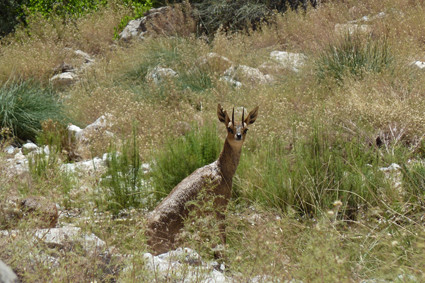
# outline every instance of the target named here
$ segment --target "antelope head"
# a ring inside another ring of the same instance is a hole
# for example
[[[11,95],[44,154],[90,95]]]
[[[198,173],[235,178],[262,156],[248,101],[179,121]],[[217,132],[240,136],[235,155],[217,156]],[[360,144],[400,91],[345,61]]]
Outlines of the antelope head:
[[[245,139],[248,130],[248,126],[254,123],[257,117],[258,113],[259,105],[255,108],[245,117],[244,109],[242,113],[242,118],[239,123],[235,121],[234,112],[234,107],[232,113],[232,117],[231,121],[226,111],[222,108],[219,103],[217,109],[217,114],[218,118],[226,127],[228,133],[227,137],[227,141],[229,142],[232,147],[241,147]]]

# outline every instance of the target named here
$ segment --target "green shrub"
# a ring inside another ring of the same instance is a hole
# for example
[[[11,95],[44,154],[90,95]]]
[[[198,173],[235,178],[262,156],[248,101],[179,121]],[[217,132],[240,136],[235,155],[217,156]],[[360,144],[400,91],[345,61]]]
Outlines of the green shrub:
[[[209,125],[199,129],[194,130],[179,138],[175,139],[171,139],[166,143],[165,147],[154,154],[154,163],[152,169],[152,184],[155,190],[156,199],[159,199],[165,196],[182,180],[189,175],[195,170],[216,160],[221,150],[222,143],[217,136],[217,130],[215,126]]]
[[[42,127],[42,122],[50,119],[54,121],[58,121],[63,123],[67,121],[62,105],[53,91],[47,88],[43,88],[39,85],[28,82],[10,83],[3,85],[0,89],[0,127],[10,129],[14,137],[23,141],[30,140],[35,141],[36,136],[40,131]]]
[[[22,15],[22,10],[21,5],[23,1],[21,0],[4,0],[0,1],[0,37],[12,32],[16,24],[18,24],[21,19],[20,15]]]
[[[122,209],[131,208],[136,208],[142,205],[146,200],[147,193],[145,184],[143,178],[143,174],[135,132],[134,130],[132,140],[125,143],[121,148],[120,153],[113,149],[109,152],[106,172],[102,177],[101,186],[104,193],[103,197],[106,201],[106,208],[116,214]]]
[[[201,31],[206,33],[212,36],[220,27],[227,31],[247,30],[251,28],[255,29],[259,24],[275,13],[275,11],[280,12],[285,12],[288,8],[297,9],[300,4],[301,4],[305,10],[307,1],[303,0],[283,0],[285,1],[269,0],[265,1],[251,0],[248,1],[244,0],[231,1],[223,0],[205,0],[201,1],[194,1],[195,13],[195,17],[197,17],[201,27]],[[316,1],[312,0],[311,3],[315,6]]]
[[[301,215],[314,216],[319,215],[333,207],[333,203],[338,200],[342,202],[340,217],[349,218],[355,217],[358,209],[367,205],[377,205],[378,191],[385,187],[384,175],[379,170],[378,163],[382,160],[373,147],[365,147],[361,141],[353,140],[345,140],[341,137],[332,136],[323,129],[316,127],[309,137],[296,141],[291,152],[286,149],[286,146],[278,137],[265,144],[259,152],[250,154],[245,158],[239,167],[236,188],[239,194],[246,197],[252,201],[258,201],[267,207],[271,206],[283,209],[285,211],[295,211]],[[257,172],[253,173],[249,167],[256,167]]]
[[[379,40],[363,39],[357,35],[346,35],[340,43],[336,45],[332,45],[322,54],[317,62],[317,73],[319,80],[323,80],[327,78],[331,78],[335,80],[339,83],[343,82],[344,76],[348,75],[360,79],[366,74],[371,73],[379,73],[390,67],[394,60],[388,44],[386,40]]]

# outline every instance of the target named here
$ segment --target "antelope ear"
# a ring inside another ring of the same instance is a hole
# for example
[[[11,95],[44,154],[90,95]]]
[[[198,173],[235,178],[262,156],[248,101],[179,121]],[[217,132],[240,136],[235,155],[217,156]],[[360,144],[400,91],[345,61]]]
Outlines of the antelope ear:
[[[227,113],[222,107],[219,103],[217,109],[217,114],[219,121],[223,123],[227,126],[229,124],[230,120],[230,119]]]
[[[253,124],[256,120],[257,119],[259,106],[258,106],[255,108],[250,112],[245,120],[245,123],[248,125]]]

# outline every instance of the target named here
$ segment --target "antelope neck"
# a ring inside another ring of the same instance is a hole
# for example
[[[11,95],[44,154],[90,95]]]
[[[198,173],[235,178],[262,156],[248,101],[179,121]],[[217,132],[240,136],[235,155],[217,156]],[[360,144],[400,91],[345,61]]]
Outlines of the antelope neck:
[[[227,139],[226,138],[223,149],[219,157],[218,162],[219,166],[221,169],[223,177],[227,180],[231,180],[236,171],[239,161],[241,152],[242,144],[241,146],[236,148],[231,146]]]

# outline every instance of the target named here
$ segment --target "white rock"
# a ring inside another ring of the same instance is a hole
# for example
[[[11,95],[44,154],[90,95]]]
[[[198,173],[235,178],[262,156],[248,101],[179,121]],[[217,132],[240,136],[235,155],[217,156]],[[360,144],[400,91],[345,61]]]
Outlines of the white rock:
[[[46,156],[50,154],[50,150],[49,146],[45,145],[47,146],[37,148],[35,151],[31,152],[32,154],[36,154],[40,155],[42,154],[46,155]]]
[[[225,71],[224,76],[226,76],[233,80],[240,81],[247,81],[254,84],[265,84],[270,82],[274,80],[273,79],[270,75],[264,75],[259,69],[251,67],[244,65],[240,65],[236,66],[232,66]]]
[[[87,142],[89,141],[91,135],[102,132],[105,133],[107,128],[111,127],[113,125],[114,117],[112,114],[106,113],[98,118],[96,121],[91,124],[87,126],[82,130],[75,126],[73,127],[72,128],[75,133],[75,136],[78,141]],[[68,130],[70,130],[69,127]]]
[[[392,163],[391,165],[387,167],[382,167],[378,169],[382,171],[384,172],[388,172],[399,171],[401,168],[401,166],[395,163]]]
[[[420,69],[425,69],[425,62],[421,61],[416,61],[411,64],[419,68]]]
[[[352,35],[357,32],[366,34],[372,32],[372,29],[370,25],[362,24],[363,25],[348,23],[346,24],[336,24],[334,28],[336,34],[343,35],[347,34]]]
[[[51,78],[50,79],[49,81],[54,84],[58,86],[64,86],[69,85],[73,83],[77,80],[78,76],[73,72],[66,72],[55,75]]]
[[[88,54],[87,53],[80,50],[76,50],[74,53],[79,56],[83,58],[85,62],[83,63],[88,64],[94,63],[95,60]]]
[[[170,68],[164,68],[157,66],[146,75],[146,79],[149,81],[153,81],[156,84],[158,84],[165,79],[170,78],[176,77],[178,76],[177,72],[176,72]]]
[[[201,257],[194,251],[188,248],[178,248],[178,249],[156,256],[146,252],[143,256],[145,260],[147,269],[155,273],[158,278],[164,278],[162,279],[173,277],[179,282],[208,282],[212,283],[225,282],[232,282],[220,272],[214,269],[211,264],[208,264],[202,261]]]
[[[150,172],[151,170],[151,165],[148,163],[142,163],[141,168],[142,166],[142,169],[145,174]]]
[[[19,282],[18,278],[11,268],[4,263],[4,262],[0,260],[0,282],[3,283],[17,283]]]
[[[6,176],[9,177],[13,177],[25,173],[29,172],[28,160],[27,160],[26,156],[22,154],[22,150],[20,148],[17,153],[11,158],[6,159],[7,166],[6,171]]]
[[[72,124],[67,127],[68,132],[71,136],[75,136],[76,137],[81,135],[83,130],[77,126]]]
[[[79,176],[86,175],[90,175],[96,173],[102,173],[106,172],[106,161],[98,157],[96,157],[91,160],[62,164],[61,167],[62,170],[69,173],[78,173]]]
[[[139,28],[142,21],[141,17],[140,19],[131,20],[124,29],[119,35],[121,39],[126,40],[128,40],[132,38],[133,37],[137,37],[137,36],[139,33]]]
[[[283,51],[272,51],[270,54],[270,58],[275,61],[282,65],[284,67],[288,69],[290,69],[296,72],[298,72],[300,67],[304,66],[307,58],[308,57],[303,54],[299,53],[294,53]]]
[[[106,247],[106,243],[95,235],[91,233],[91,234],[82,233],[81,228],[77,227],[67,226],[68,227],[56,228],[44,229],[40,229],[35,232],[34,236],[38,238],[44,242],[48,245],[52,245],[62,247],[70,243],[75,242],[80,242],[85,250],[88,252],[92,252],[97,251]]]
[[[38,146],[35,144],[31,142],[27,142],[29,143],[24,144],[22,147],[24,151],[25,154],[36,150],[38,149]]]
[[[70,247],[74,246],[77,243],[81,244],[84,250],[89,253],[98,253],[103,250],[107,249],[106,243],[95,235],[96,234],[90,233],[88,234],[83,232],[80,227],[67,226],[59,228],[37,229],[30,233],[34,236],[34,242],[42,241],[48,246],[61,248]],[[0,230],[0,236],[9,237],[15,237],[23,232],[17,230]]]
[[[14,146],[11,145],[7,146],[4,150],[4,152],[8,154],[12,154],[14,153],[16,148]]]
[[[227,76],[223,76],[218,80],[223,81],[224,81],[230,84],[236,88],[238,88],[242,87],[242,83],[231,78],[232,77]]]

